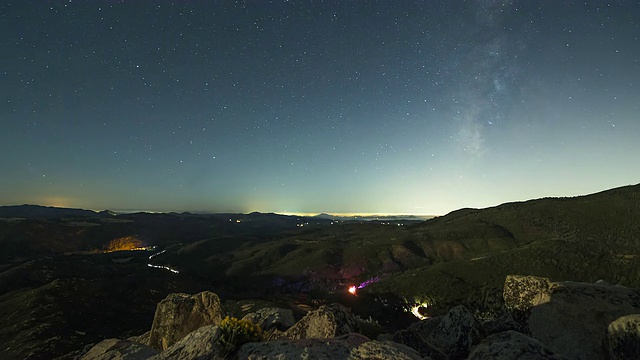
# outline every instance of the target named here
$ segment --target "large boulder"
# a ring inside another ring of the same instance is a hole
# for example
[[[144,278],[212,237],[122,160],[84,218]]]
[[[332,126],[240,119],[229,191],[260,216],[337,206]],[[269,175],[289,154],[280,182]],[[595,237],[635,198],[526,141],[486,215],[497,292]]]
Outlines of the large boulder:
[[[359,327],[355,317],[350,310],[339,304],[335,303],[330,305],[324,305],[314,311],[309,312],[300,320],[285,332],[284,337],[290,339],[323,338],[331,338],[359,331]]]
[[[625,315],[640,313],[640,294],[633,289],[605,283],[552,282],[545,278],[512,275],[506,278],[503,292],[506,307],[513,312],[515,318],[527,329],[531,336],[546,345],[551,351],[575,359],[602,359],[604,355],[602,346],[607,326],[616,319]]]
[[[214,325],[209,325],[200,328],[190,333],[179,341],[164,351],[148,359],[149,360],[211,360],[224,359],[224,356],[215,345],[221,333],[218,327]]]
[[[605,357],[610,360],[635,359],[640,359],[640,314],[634,314],[621,317],[611,322],[607,328],[604,344]]]
[[[510,330],[505,332],[490,335],[479,344],[474,346],[467,360],[482,360],[486,359],[501,360],[556,360],[563,359],[563,357],[555,354],[539,341],[515,331]]]
[[[147,359],[152,356],[156,355],[158,351],[148,346],[127,340],[113,339],[105,339],[91,348],[91,349],[80,358],[82,360],[140,360]]]
[[[266,331],[274,328],[283,331],[289,328],[295,324],[295,319],[292,310],[273,307],[264,308],[248,314],[243,317],[243,320],[247,320],[259,326],[262,330]]]
[[[149,345],[157,349],[164,350],[168,348],[191,332],[203,326],[210,325],[218,325],[227,314],[224,310],[217,295],[209,291],[205,291],[194,295],[179,293],[170,294],[158,304],[156,310],[149,336]]]
[[[463,359],[467,357],[472,346],[480,342],[484,336],[481,324],[477,321],[473,315],[466,307],[460,305],[451,309],[445,316],[427,319],[413,324],[405,331],[400,331],[394,335],[394,341],[402,343],[415,349],[420,352],[423,356],[428,356],[434,359],[441,359],[445,354],[448,359]]]

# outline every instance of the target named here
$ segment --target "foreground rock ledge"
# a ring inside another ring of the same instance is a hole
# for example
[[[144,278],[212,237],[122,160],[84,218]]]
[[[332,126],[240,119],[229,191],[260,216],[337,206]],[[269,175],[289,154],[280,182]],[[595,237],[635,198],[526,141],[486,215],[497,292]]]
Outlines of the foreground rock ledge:
[[[222,354],[218,345],[221,332],[217,325],[226,314],[216,294],[205,292],[195,295],[179,294],[168,295],[158,306],[151,332],[127,340],[107,339],[94,346],[83,356],[82,360],[138,360],[143,359],[164,360],[219,359],[230,356],[236,359],[403,359],[459,360],[488,358],[504,360],[537,359],[640,359],[640,294],[634,289],[603,283],[552,282],[545,278],[526,276],[507,276],[504,288],[504,300],[508,312],[481,324],[466,307],[460,306],[453,307],[447,315],[416,322],[405,329],[373,341],[359,333],[358,322],[349,309],[339,304],[326,305],[310,312],[286,330],[292,320],[287,309],[260,309],[246,319],[272,327],[270,341],[243,344],[236,354]],[[156,348],[145,346],[154,343]]]
[[[219,297],[214,293],[209,291],[205,291],[194,295],[179,293],[170,294],[158,304],[156,310],[149,336],[149,346],[161,350],[165,350],[185,336],[203,326],[210,325],[219,325],[226,313],[222,306]]]
[[[571,359],[595,360],[604,358],[603,342],[607,328],[611,322],[624,315],[640,313],[640,295],[636,290],[618,285],[610,285],[606,283],[552,282],[546,278],[510,275],[506,278],[503,293],[505,304],[529,332],[533,338],[541,342],[555,353],[562,354]]]

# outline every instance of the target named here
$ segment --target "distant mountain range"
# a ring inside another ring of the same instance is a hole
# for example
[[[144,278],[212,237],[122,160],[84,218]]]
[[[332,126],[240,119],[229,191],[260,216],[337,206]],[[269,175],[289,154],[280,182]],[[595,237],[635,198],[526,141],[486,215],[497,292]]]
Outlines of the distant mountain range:
[[[55,207],[25,204],[26,205],[0,206],[0,218],[25,218],[30,219],[39,218],[43,219],[56,218],[85,217],[109,217],[118,215],[145,214],[164,214],[176,216],[240,216],[250,218],[269,216],[280,217],[284,216],[302,218],[309,218],[327,220],[350,221],[394,221],[403,220],[420,221],[429,219],[435,216],[399,215],[355,215],[351,216],[335,215],[324,213],[319,214],[312,217],[292,215],[283,215],[271,213],[267,213],[253,212],[249,214],[221,213],[209,213],[171,212],[166,213],[156,212],[147,212],[141,211],[135,212],[119,213],[108,210],[104,210],[99,212],[91,210]]]
[[[0,217],[5,218],[26,218],[30,219],[37,218],[56,218],[79,217],[109,217],[114,215],[114,213],[107,210],[98,212],[89,210],[70,208],[64,208],[35,205],[17,205],[13,206],[0,206]]]
[[[342,221],[391,221],[406,220],[419,221],[431,219],[436,216],[401,215],[356,215],[350,216],[334,215],[325,213],[321,213],[314,216],[314,218],[321,219],[335,220]]]

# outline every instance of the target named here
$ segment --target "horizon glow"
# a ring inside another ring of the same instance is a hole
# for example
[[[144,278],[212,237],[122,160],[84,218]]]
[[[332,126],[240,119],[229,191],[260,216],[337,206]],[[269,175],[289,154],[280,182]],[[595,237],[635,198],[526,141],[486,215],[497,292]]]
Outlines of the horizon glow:
[[[145,209],[149,212],[328,214],[391,214],[437,216],[462,208],[482,208],[537,198],[582,195],[640,182],[640,22],[640,9],[633,2],[593,3],[484,1],[462,2],[330,2],[268,4],[261,2],[211,4],[204,2],[151,3],[102,1],[53,3],[9,0],[0,5],[4,46],[1,76],[0,129],[0,205],[29,204],[103,210]]]

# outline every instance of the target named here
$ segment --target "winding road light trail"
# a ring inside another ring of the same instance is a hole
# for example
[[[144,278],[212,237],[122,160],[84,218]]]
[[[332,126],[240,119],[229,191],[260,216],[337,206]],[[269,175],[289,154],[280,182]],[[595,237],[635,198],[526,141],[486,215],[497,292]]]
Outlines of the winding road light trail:
[[[171,268],[167,266],[163,266],[159,265],[148,264],[149,267],[163,269],[170,271],[177,274],[180,271]]]
[[[154,265],[150,263],[147,263],[148,267],[163,269],[170,271],[177,274],[180,271],[171,268],[167,266],[158,265]],[[159,252],[153,254],[148,257],[149,261],[150,260],[153,258],[166,252],[166,249]]]

